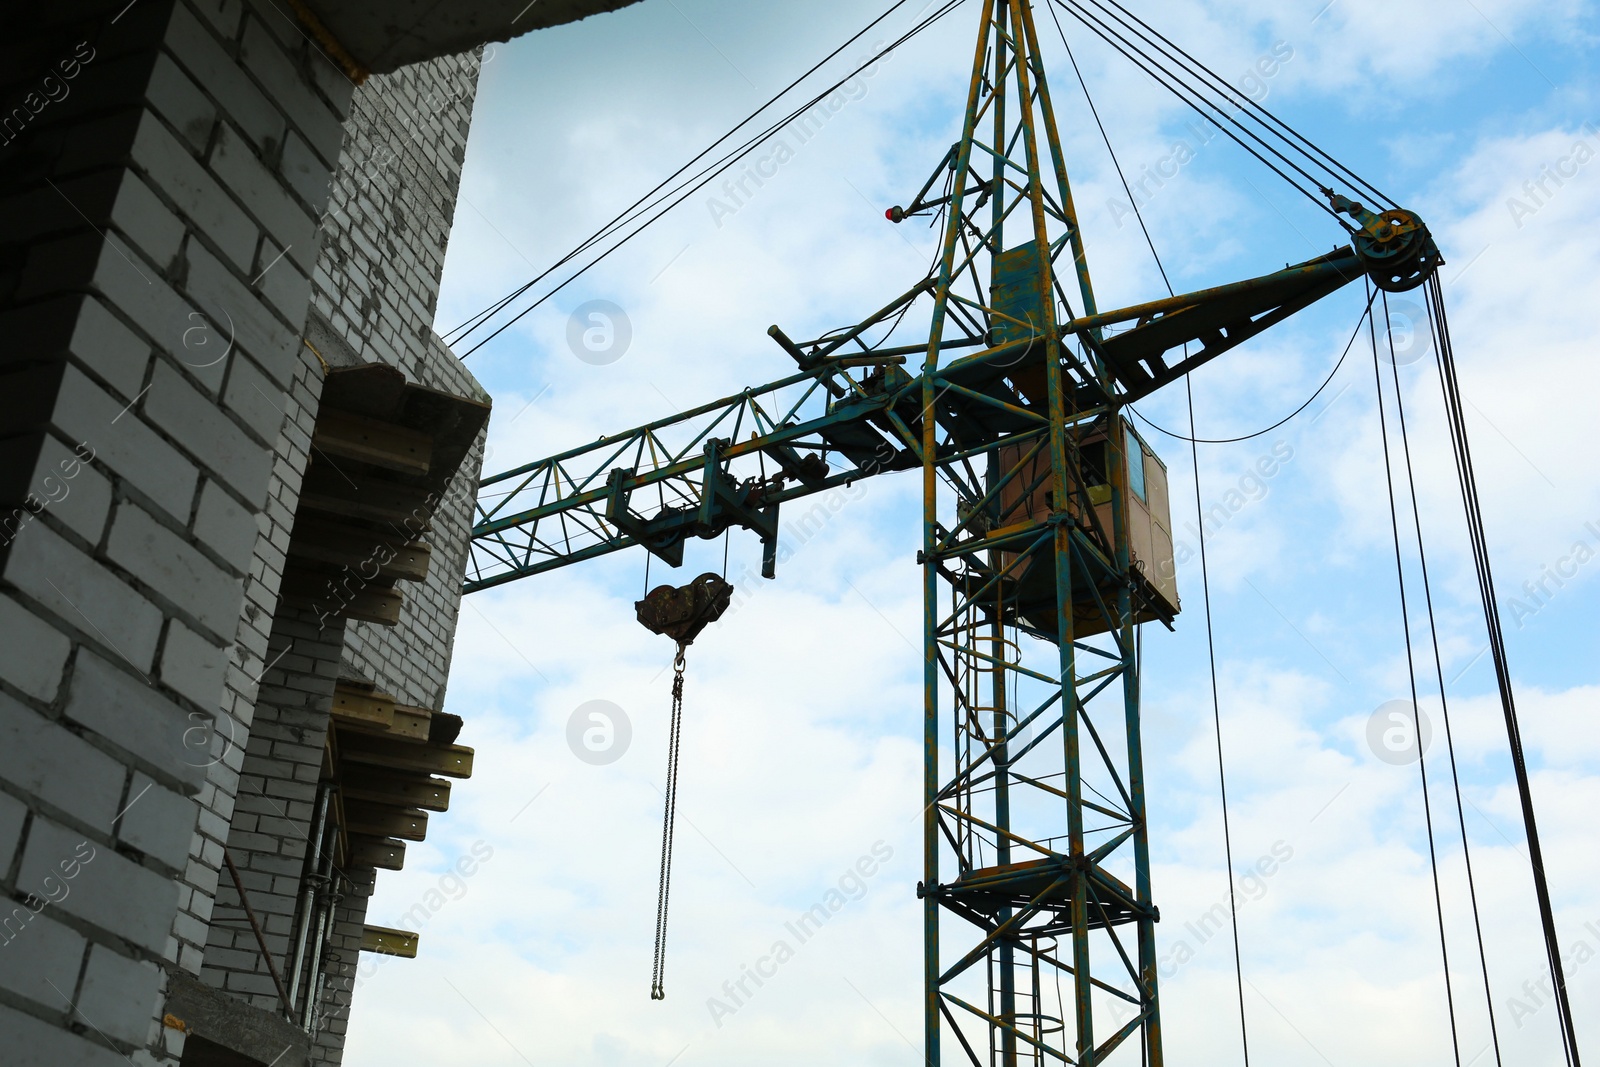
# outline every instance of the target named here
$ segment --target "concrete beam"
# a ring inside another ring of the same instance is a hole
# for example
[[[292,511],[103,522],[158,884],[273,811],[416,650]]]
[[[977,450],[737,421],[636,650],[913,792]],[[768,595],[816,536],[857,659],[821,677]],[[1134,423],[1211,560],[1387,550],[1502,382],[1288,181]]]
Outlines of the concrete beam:
[[[310,1060],[310,1039],[306,1033],[274,1013],[255,1007],[180,972],[172,974],[166,1002],[166,1013],[180,1023],[201,1055],[184,1057],[185,1065],[191,1061],[221,1064],[244,1063],[274,1064],[278,1067],[304,1067]]]

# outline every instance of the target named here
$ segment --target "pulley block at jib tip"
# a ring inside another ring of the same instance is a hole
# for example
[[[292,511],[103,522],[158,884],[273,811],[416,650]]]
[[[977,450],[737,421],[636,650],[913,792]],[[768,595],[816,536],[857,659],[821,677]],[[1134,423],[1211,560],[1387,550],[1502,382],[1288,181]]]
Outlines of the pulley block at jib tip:
[[[1357,220],[1361,227],[1353,235],[1351,243],[1377,287],[1389,292],[1404,292],[1422,285],[1444,261],[1427,227],[1414,212],[1401,208],[1375,213],[1341,195],[1324,189],[1334,210]]]

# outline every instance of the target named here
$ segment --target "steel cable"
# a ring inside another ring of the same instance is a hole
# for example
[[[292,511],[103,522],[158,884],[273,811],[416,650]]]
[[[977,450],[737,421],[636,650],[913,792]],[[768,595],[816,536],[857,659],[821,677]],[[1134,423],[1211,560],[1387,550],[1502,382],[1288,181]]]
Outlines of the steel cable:
[[[488,324],[489,320],[545,278],[602,242],[632,226],[620,239],[461,354],[463,360],[624,246],[667,213],[721,175],[760,144],[870,66],[878,62],[960,6],[966,0],[948,0],[939,9],[864,62],[789,113],[665,193],[652,200],[652,196],[739,129],[750,123],[748,117],[601,229],[534,278],[452,331],[446,341],[455,345]],[[752,114],[756,116],[898,7],[907,0],[899,0],[892,8]]]
[[[1487,539],[1470,451],[1452,343],[1440,284],[1436,272],[1427,282],[1429,318],[1455,462],[1500,701],[1517,784],[1549,971],[1552,978],[1564,1056],[1568,1067],[1580,1067],[1579,1054],[1544,863],[1507,656],[1488,553]]]
[[[661,864],[658,885],[658,902],[651,996],[652,1000],[664,1000],[664,970],[671,868],[673,850],[682,722],[682,705],[685,658],[684,646],[679,644],[675,655],[669,735],[668,767],[664,795],[664,809]]]
[[[458,335],[486,317],[495,313],[550,273],[623,224],[650,198],[736,133],[796,86],[908,1],[898,0],[888,10],[814,65],[733,127],[612,219],[598,231],[560,259],[543,273],[459,326],[447,332],[444,339],[452,344],[452,335]]]
[[[1374,298],[1370,295],[1344,351],[1335,366],[1310,397],[1286,416],[1260,431],[1236,437],[1217,439],[1197,439],[1177,433],[1154,423],[1130,404],[1129,409],[1142,422],[1166,436],[1191,443],[1224,444],[1236,443],[1262,436],[1284,425],[1303,412],[1316,400],[1337,375],[1344,364],[1365,321],[1370,318]]]
[[[1174,289],[1154,244],[1153,240],[1107,132],[1053,7],[1049,7],[1050,13],[1091,112],[1143,234],[1169,294],[1175,295]],[[1370,298],[1338,362],[1316,391],[1303,403],[1288,415],[1262,430],[1244,436],[1222,439],[1197,439],[1192,436],[1184,437],[1154,423],[1130,404],[1129,409],[1138,418],[1152,428],[1172,438],[1189,442],[1219,444],[1236,443],[1266,434],[1282,426],[1309,407],[1338,373],[1359,334],[1363,318],[1371,312],[1372,302]]]
[[[1437,855],[1426,769],[1426,758],[1418,694],[1395,490],[1375,325],[1369,315],[1369,324],[1379,420],[1389,505],[1400,609],[1411,698],[1413,737],[1416,746],[1433,888],[1453,1051],[1456,1067],[1461,1067],[1461,1054],[1452,980],[1450,975],[1448,950]]]
[[[1206,120],[1213,123],[1225,135],[1346,228],[1351,228],[1320,194],[1321,186],[1319,181],[1226,112],[1226,108],[1206,99],[1203,92],[1166,71],[1159,60],[1142,51],[1138,46],[1090,11],[1082,10],[1063,0],[1054,0],[1055,3]],[[1206,106],[1216,111],[1222,118],[1311,183],[1309,188],[1300,184],[1224,125],[1218,123],[1205,111]],[[1185,95],[1185,90],[1196,98]]]
[[[1237,907],[1222,728],[1220,718],[1220,696],[1217,675],[1214,632],[1197,444],[1191,443],[1197,520],[1199,524],[1200,555],[1204,611],[1225,849],[1225,858],[1229,887],[1230,917],[1244,1067],[1249,1067],[1248,1023],[1243,991],[1242,962],[1237,914]],[[1169,295],[1176,294],[1140,210],[1133,197],[1125,174],[1055,12],[1051,7],[1052,18],[1113,164],[1132,205],[1135,215]],[[1195,415],[1191,379],[1185,375],[1191,442],[1195,439]],[[1142,633],[1141,629],[1135,646],[1142,652]],[[1142,1056],[1148,1056],[1148,1043],[1141,1043]],[[1143,661],[1136,650],[1136,662]]]
[[[1219,694],[1206,544],[1197,444],[1191,442],[1191,454],[1195,484],[1195,495],[1209,669],[1223,820],[1225,851],[1228,872],[1230,907],[1237,991],[1244,1067],[1249,1065],[1248,1029],[1243,990],[1242,964],[1237,917],[1237,907],[1231,838],[1231,827],[1228,808]],[[1185,379],[1191,437],[1195,434],[1195,419],[1191,379],[1186,374]]]
[[[1389,337],[1390,363],[1407,481],[1415,530],[1433,657],[1435,662],[1452,784],[1463,848],[1463,854],[1478,954],[1484,986],[1486,1010],[1497,1067],[1502,1061],[1483,936],[1481,918],[1464,815],[1464,808],[1438,637],[1438,631],[1422,527],[1398,366],[1391,331]],[[1386,293],[1383,299],[1386,322],[1390,320]]]
[[[1304,136],[1270,111],[1226,81],[1212,69],[1115,0],[1086,0],[1101,8],[1113,7],[1126,18],[1118,18],[1126,27],[1130,19],[1145,31],[1141,36],[1148,42],[1153,37],[1162,43],[1168,56],[1176,59],[1193,73],[1207,78],[1226,95],[1245,108],[1259,112],[1262,118],[1256,120],[1264,126],[1277,125],[1294,140],[1284,139],[1287,144],[1334,178],[1349,181],[1354,192],[1364,189],[1379,202],[1395,208],[1399,205],[1373,185]]]

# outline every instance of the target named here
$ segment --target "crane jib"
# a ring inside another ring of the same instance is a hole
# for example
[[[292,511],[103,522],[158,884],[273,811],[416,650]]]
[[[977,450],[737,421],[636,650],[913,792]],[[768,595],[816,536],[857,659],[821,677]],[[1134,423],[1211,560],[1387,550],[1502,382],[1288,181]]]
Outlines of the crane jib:
[[[804,366],[801,371],[709,404],[482,480],[487,495],[472,533],[474,548],[503,564],[467,578],[468,593],[640,544],[676,566],[687,537],[714,538],[734,524],[755,531],[770,550],[776,543],[776,507],[868,478],[914,467],[921,423],[921,376],[895,371],[891,361],[927,346],[905,346],[854,357],[880,360],[870,368],[844,365],[852,357],[819,357],[804,350],[839,351],[836,336],[798,346],[774,326],[773,337]],[[1139,400],[1368,273],[1367,264],[1354,246],[1348,246],[1259,277],[1058,323],[1059,335],[1076,338],[1110,371],[1111,393],[1088,372],[1068,374],[1078,408]],[[1029,384],[1042,379],[1043,337],[1026,335],[1012,322],[993,331],[994,345],[963,335],[940,347],[956,356],[935,374],[939,420],[967,428],[970,445],[941,453],[942,462],[957,462],[1001,436],[1024,431],[1043,418],[1048,400]],[[808,385],[827,391],[830,403],[812,418],[771,423],[742,441],[705,435],[692,453],[654,451],[654,462],[626,463],[629,453],[650,457],[653,450],[637,446],[700,419],[723,425],[753,399]],[[520,562],[506,544],[522,532],[569,512],[589,512],[616,532],[565,551],[526,553]],[[773,476],[758,483],[729,476],[733,461],[759,455],[771,460]],[[637,491],[665,483],[687,491],[651,512],[638,511]],[[524,489],[500,496],[505,486],[520,478]],[[905,304],[902,298],[877,314],[884,317]],[[708,466],[705,450],[714,446],[719,460]],[[875,323],[876,315],[851,331],[854,336]],[[907,297],[927,292],[920,284]]]

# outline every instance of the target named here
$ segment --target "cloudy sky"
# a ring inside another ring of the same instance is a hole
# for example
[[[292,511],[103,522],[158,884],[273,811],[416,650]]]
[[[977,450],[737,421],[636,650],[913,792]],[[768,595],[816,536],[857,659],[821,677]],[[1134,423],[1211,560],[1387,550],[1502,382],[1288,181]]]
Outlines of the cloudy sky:
[[[916,1064],[920,1029],[920,691],[917,489],[915,475],[881,478],[845,502],[768,582],[738,579],[760,554],[750,537],[729,546],[741,606],[690,652],[667,1000],[648,999],[671,647],[633,622],[646,561],[630,552],[473,596],[463,609],[449,698],[478,766],[400,873],[383,875],[368,921],[421,930],[418,960],[369,959],[356,1000],[348,1064]],[[1591,813],[1600,807],[1596,578],[1600,565],[1593,317],[1600,300],[1600,109],[1595,98],[1595,7],[1580,1],[1150,0],[1135,10],[1429,222],[1446,256],[1445,287],[1580,1040],[1600,1056],[1600,860]],[[1207,530],[1236,874],[1275,854],[1273,874],[1242,882],[1239,920],[1251,1053],[1263,1061],[1442,1065],[1453,1061],[1417,765],[1383,760],[1368,740],[1374,714],[1409,693],[1370,351],[1359,346],[1317,402],[1279,430],[1240,444],[1200,446],[1201,498],[1227,515]],[[928,230],[885,223],[883,209],[910,199],[957,133],[978,9],[971,1],[862,79],[822,131],[731,213],[701,193],[468,360],[495,398],[491,472],[789,373],[768,324],[800,338],[858,319],[921,277],[933,248]],[[446,331],[551,263],[876,15],[882,4],[648,0],[632,8],[495,47],[484,71],[438,314]],[[1541,1067],[1559,1062],[1521,826],[1428,344],[1410,329],[1420,300],[1391,304],[1499,1037],[1506,1062]],[[1145,634],[1146,751],[1167,1055],[1175,1066],[1240,1062],[1231,949],[1187,926],[1227,897],[1199,571],[1180,568],[1184,610],[1174,631]],[[1189,151],[1144,207],[1154,241],[1180,290],[1257,275],[1333,248],[1338,229],[1226,141],[1200,143],[1177,103],[1073,23],[1065,28],[1122,162],[1133,174]],[[1251,434],[1295,409],[1330,372],[1364,304],[1349,290],[1202,370],[1193,382],[1201,437]],[[1046,56],[1101,306],[1135,303],[1165,292],[1049,23]],[[1462,1063],[1493,1064],[1433,663],[1421,637],[1417,654]],[[733,1015],[714,1019],[706,1004],[874,849],[865,888]],[[632,739],[615,762],[592,766],[568,748],[568,719],[595,699],[623,709]],[[590,299],[625,308],[632,341],[605,366],[575,358],[567,318]],[[1170,469],[1179,543],[1196,505],[1188,445],[1147,432]],[[694,543],[678,580],[721,566],[722,543]],[[1141,405],[1156,424],[1186,420],[1180,392]],[[868,38],[896,36],[914,21],[913,1]]]

